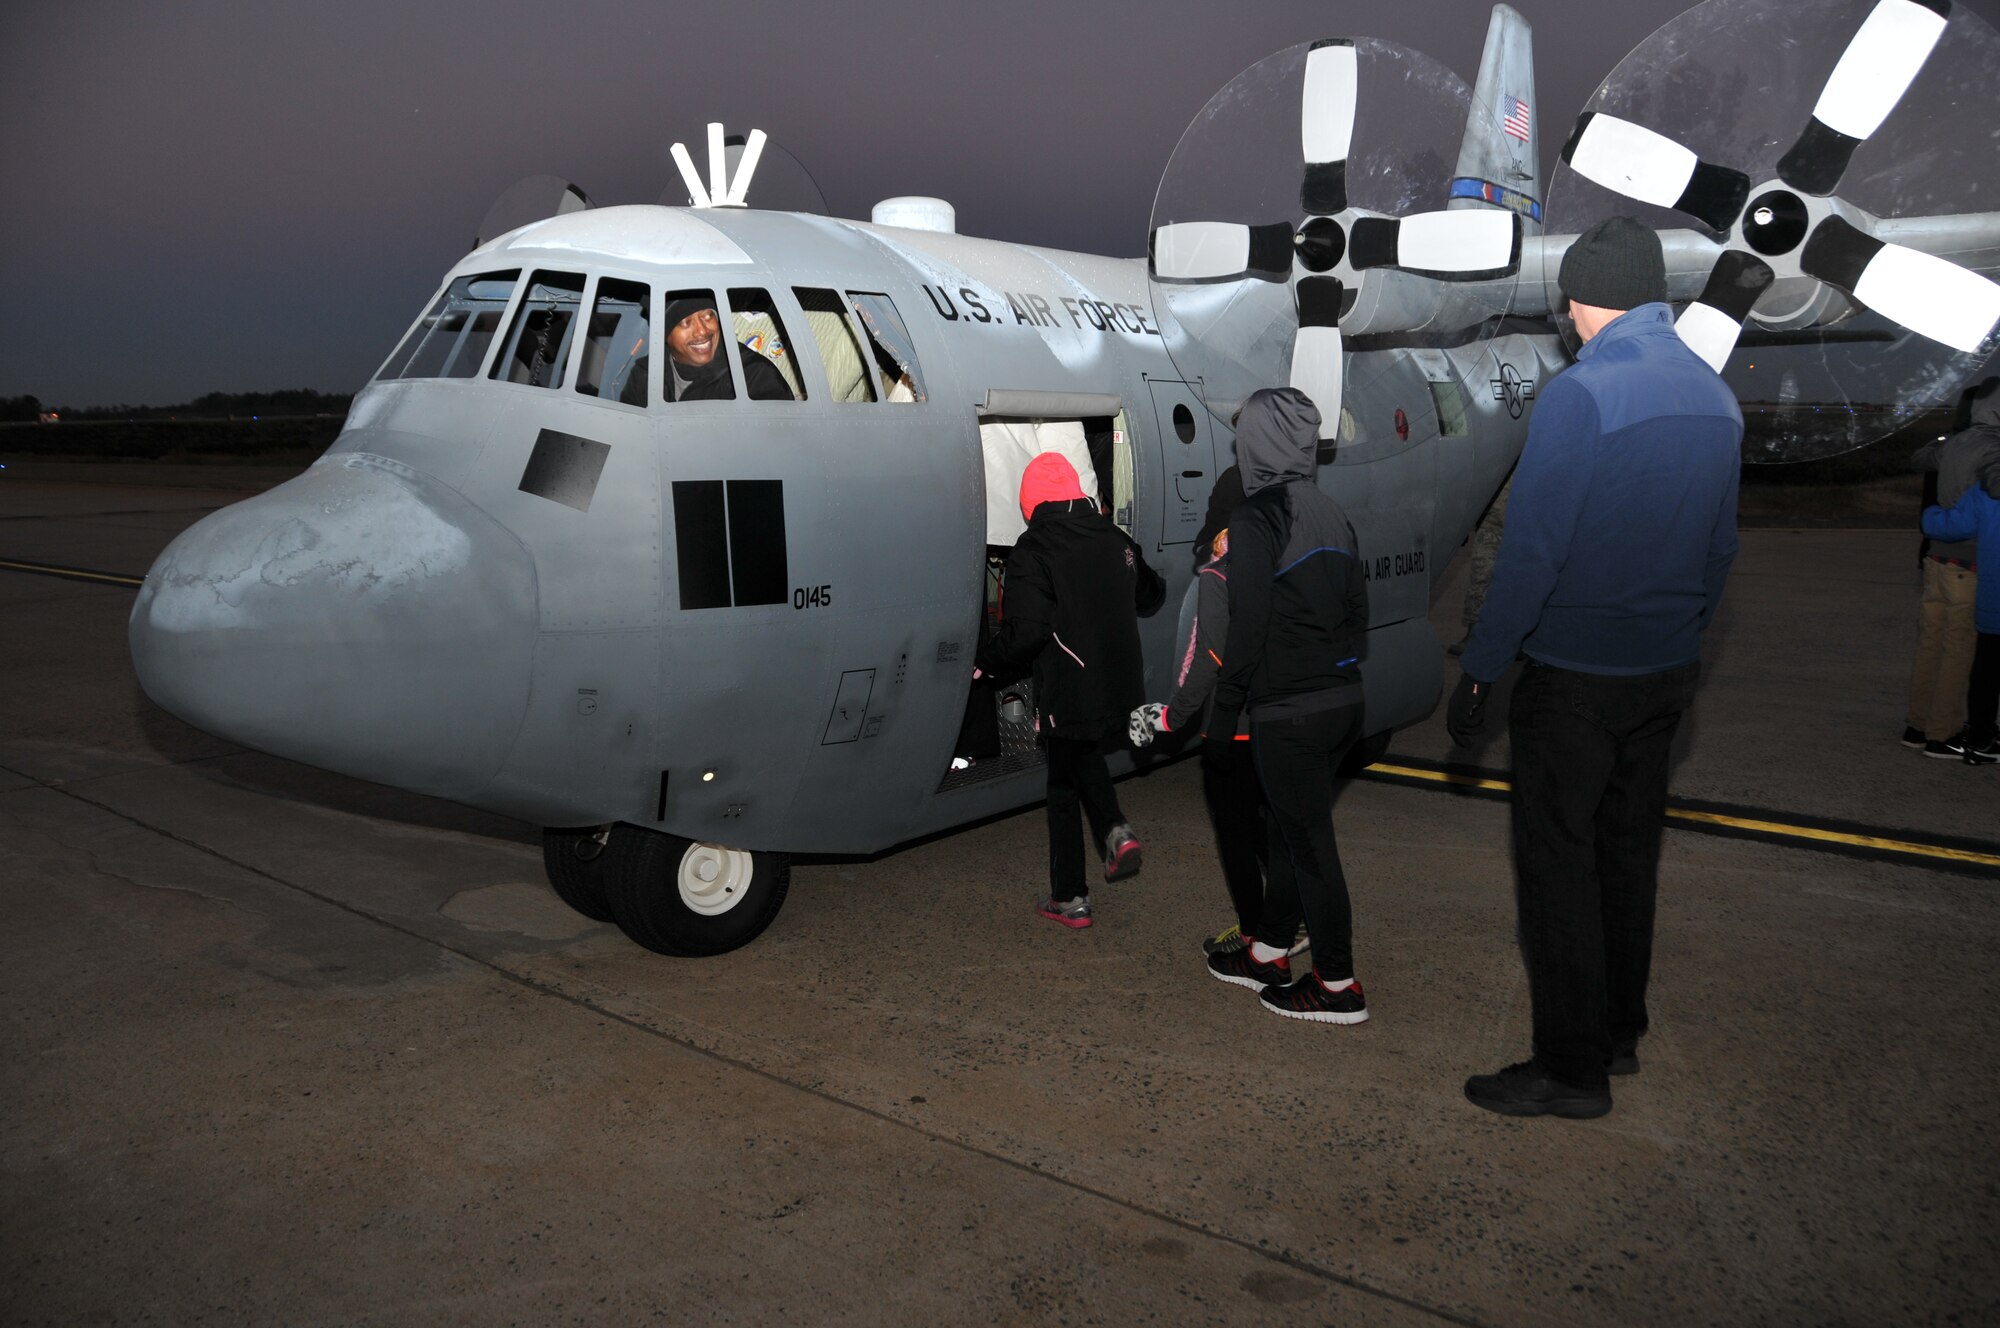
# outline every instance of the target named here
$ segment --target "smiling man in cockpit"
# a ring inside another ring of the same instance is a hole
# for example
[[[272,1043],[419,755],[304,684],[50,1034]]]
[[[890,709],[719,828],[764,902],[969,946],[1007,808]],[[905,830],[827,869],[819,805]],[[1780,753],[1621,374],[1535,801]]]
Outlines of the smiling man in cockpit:
[[[667,394],[674,401],[727,400],[736,396],[726,356],[721,353],[723,345],[721,319],[712,299],[693,294],[669,301],[664,318],[669,352]],[[741,351],[750,399],[790,401],[796,399],[779,370],[767,358],[745,345]]]

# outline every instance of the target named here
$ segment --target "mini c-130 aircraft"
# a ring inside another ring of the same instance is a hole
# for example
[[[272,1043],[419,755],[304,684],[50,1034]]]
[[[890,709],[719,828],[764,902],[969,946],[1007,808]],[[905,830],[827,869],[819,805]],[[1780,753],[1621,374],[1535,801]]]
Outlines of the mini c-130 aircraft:
[[[1528,24],[1504,4],[1494,9],[1476,89],[1417,53],[1367,38],[1304,43],[1247,69],[1190,126],[1162,179],[1147,260],[1101,258],[958,236],[937,200],[891,200],[870,224],[742,206],[761,143],[712,148],[707,188],[678,150],[694,206],[595,206],[555,181],[526,225],[481,237],[355,403],[336,444],[299,478],[207,517],[171,543],[151,569],[130,618],[131,653],[147,694],[185,721],[262,751],[541,824],[551,885],[571,905],[665,954],[719,954],[759,935],[785,899],[791,853],[867,853],[1036,801],[1043,792],[1032,727],[1003,705],[1004,755],[953,770],[953,758],[1019,470],[1037,447],[1063,446],[1179,597],[1212,483],[1231,460],[1227,421],[1251,389],[1288,380],[1314,396],[1326,421],[1318,479],[1352,516],[1370,579],[1366,724],[1376,746],[1436,704],[1443,654],[1427,618],[1431,589],[1518,457],[1538,385],[1569,362],[1551,279],[1569,236],[1608,211],[1638,211],[1661,230],[1684,332],[1738,388],[1764,456],[1791,459],[1859,445],[1870,413],[1942,402],[1990,350],[2000,312],[2000,217],[1965,205],[1995,174],[1988,117],[2000,42],[1942,0],[1708,0],[1640,47],[1604,85],[1542,189]],[[1151,695],[1171,685],[1171,612],[1141,623]],[[687,310],[716,311],[694,366],[677,331]]]

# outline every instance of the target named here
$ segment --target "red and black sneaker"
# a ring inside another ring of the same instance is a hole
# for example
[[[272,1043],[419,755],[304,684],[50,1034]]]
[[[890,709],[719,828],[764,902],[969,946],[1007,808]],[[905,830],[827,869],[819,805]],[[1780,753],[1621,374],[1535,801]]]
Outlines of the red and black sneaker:
[[[1289,957],[1282,954],[1268,964],[1253,957],[1250,944],[1245,944],[1240,949],[1215,953],[1208,956],[1207,965],[1211,975],[1222,981],[1260,991],[1272,985],[1283,985],[1290,982]]]
[[[1369,1014],[1363,992],[1357,981],[1338,991],[1330,991],[1315,973],[1309,973],[1290,985],[1265,987],[1260,996],[1262,1003],[1273,1012],[1291,1018],[1339,1024],[1356,1024],[1368,1020]]]

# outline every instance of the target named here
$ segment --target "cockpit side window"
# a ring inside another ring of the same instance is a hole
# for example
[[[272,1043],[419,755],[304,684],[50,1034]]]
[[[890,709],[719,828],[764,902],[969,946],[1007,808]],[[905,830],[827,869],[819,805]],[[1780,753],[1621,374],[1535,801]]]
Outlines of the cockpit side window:
[[[850,321],[847,306],[837,291],[818,288],[794,288],[814,342],[819,350],[832,398],[839,402],[871,402],[876,400],[872,354],[864,345]]]
[[[517,270],[462,276],[452,281],[398,347],[379,374],[380,379],[443,377],[466,378],[476,376],[521,273]]]
[[[883,401],[895,403],[919,402],[926,399],[921,371],[908,330],[891,300],[885,293],[848,292],[853,307],[868,335],[874,365],[881,378]]]
[[[660,328],[667,354],[663,363],[662,395],[668,401],[732,400],[736,397],[720,308],[713,290],[689,290],[665,291]]]
[[[576,317],[586,283],[583,274],[537,269],[523,295],[501,353],[490,374],[493,379],[539,387],[559,387],[563,385]]]
[[[597,283],[576,385],[576,392],[639,407],[648,405],[647,379],[650,353],[650,288],[642,283],[605,277]]]
[[[770,293],[760,288],[730,288],[727,292],[731,313],[732,334],[743,357],[744,370],[751,399],[786,399],[777,393],[776,386],[751,359],[752,355],[760,357],[776,370],[792,400],[804,400],[807,396],[800,369]]]

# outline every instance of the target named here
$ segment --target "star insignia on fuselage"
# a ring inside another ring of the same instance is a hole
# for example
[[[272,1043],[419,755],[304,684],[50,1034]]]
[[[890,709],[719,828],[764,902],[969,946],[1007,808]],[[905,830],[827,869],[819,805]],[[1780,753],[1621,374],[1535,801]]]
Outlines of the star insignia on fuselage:
[[[1495,400],[1504,401],[1510,418],[1519,419],[1523,413],[1527,401],[1532,400],[1535,394],[1535,383],[1533,379],[1525,379],[1513,365],[1502,362],[1500,370],[1500,376],[1490,380]]]

